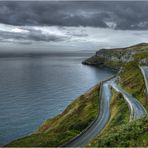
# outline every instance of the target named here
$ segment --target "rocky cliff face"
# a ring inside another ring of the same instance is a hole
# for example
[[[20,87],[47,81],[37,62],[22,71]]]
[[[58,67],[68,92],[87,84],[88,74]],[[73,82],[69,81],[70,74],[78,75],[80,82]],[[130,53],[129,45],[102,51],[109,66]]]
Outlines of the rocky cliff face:
[[[107,49],[102,49],[96,52],[96,54],[92,57],[82,62],[83,64],[92,65],[103,66],[118,70],[122,65],[123,64],[134,60],[134,55],[140,52],[140,53],[145,51],[148,50],[148,44],[146,43],[142,43],[140,44],[124,48]]]
[[[104,58],[107,60],[113,61],[116,62],[128,62],[133,60],[133,55],[136,53],[133,51],[125,51],[127,52],[120,50],[122,49],[103,49],[99,50],[97,53],[96,51],[96,56]]]
[[[143,59],[140,61],[140,65],[141,64],[147,65],[148,63],[148,57]]]

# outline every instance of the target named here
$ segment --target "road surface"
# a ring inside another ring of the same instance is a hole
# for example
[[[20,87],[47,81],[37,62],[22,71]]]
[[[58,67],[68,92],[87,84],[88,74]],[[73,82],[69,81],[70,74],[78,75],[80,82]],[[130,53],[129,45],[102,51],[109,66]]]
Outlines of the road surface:
[[[77,137],[75,138],[71,141],[64,145],[62,146],[65,147],[81,147],[85,145],[91,140],[97,136],[105,126],[109,119],[110,115],[110,106],[111,94],[110,83],[111,85],[111,80],[109,81],[107,81],[102,84],[101,91],[101,97],[100,112],[97,118],[90,128],[88,128],[85,132],[81,134]]]
[[[124,98],[127,102],[129,105],[131,111],[130,120],[134,120],[140,118],[140,117],[145,115],[146,113],[147,115],[147,112],[140,102],[135,98],[131,95],[129,94],[119,86],[116,84],[115,80],[113,80],[111,85],[116,91],[121,93],[122,94]]]
[[[131,95],[129,94],[125,91],[119,86],[117,85],[115,81],[116,80],[115,78],[104,82],[101,87],[101,95],[100,112],[93,124],[84,132],[83,132],[78,136],[68,142],[61,147],[81,147],[87,144],[100,133],[107,123],[110,117],[110,106],[111,96],[112,96],[110,87],[114,88],[116,91],[121,93],[129,105],[131,111],[130,120],[134,120],[139,118],[147,113],[145,109],[140,103],[140,102]]]

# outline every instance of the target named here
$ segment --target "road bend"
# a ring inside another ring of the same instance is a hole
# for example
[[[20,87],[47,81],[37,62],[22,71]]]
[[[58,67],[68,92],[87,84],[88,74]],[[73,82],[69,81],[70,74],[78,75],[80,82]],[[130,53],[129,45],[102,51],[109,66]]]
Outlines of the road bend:
[[[113,80],[108,80],[110,81],[103,82],[102,86],[101,87],[101,91],[100,91],[101,93],[100,112],[98,116],[97,117],[97,118],[93,123],[86,131],[81,133],[81,134],[70,141],[61,147],[81,147],[87,144],[88,144],[88,142],[97,136],[102,130],[105,126],[109,119],[110,115],[110,109],[111,93],[110,85],[112,81]]]
[[[115,80],[113,80],[111,85],[116,91],[121,93],[122,94],[124,98],[127,102],[130,108],[131,112],[130,117],[130,121],[133,120],[138,119],[143,116],[147,114],[147,111],[146,110],[140,102],[135,98],[124,90],[118,85],[116,84]]]

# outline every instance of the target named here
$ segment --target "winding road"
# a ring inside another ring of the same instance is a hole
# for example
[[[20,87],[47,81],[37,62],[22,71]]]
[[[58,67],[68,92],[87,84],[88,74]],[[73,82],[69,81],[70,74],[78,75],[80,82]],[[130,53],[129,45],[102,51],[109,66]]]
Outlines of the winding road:
[[[101,87],[101,97],[100,112],[96,119],[93,123],[86,131],[82,133],[78,136],[73,139],[64,145],[62,146],[65,147],[80,147],[85,145],[91,140],[97,136],[105,126],[109,119],[110,115],[110,108],[111,92],[110,85],[112,82],[112,80],[111,80],[104,82]]]
[[[62,147],[81,147],[89,143],[89,141],[96,137],[102,130],[104,128],[108,121],[110,117],[110,104],[111,98],[112,96],[110,87],[111,87],[116,91],[122,94],[124,98],[128,104],[131,112],[130,113],[130,121],[133,120],[139,119],[141,117],[147,114],[147,112],[146,110],[140,102],[135,98],[120,87],[116,82],[116,78],[112,78],[111,80],[105,81],[101,84],[100,93],[101,91],[100,100],[101,98],[100,107],[100,112],[97,117],[95,121],[79,135],[63,145]],[[147,98],[148,96],[148,66],[147,66],[140,67],[140,68],[144,76],[147,92]]]
[[[114,78],[114,82],[113,80],[111,86],[118,92],[120,92],[123,96],[124,98],[127,102],[130,108],[131,112],[130,117],[130,121],[133,120],[140,118],[140,117],[145,115],[146,113],[147,115],[147,112],[140,102],[135,98],[131,95],[129,94],[118,85],[116,83]]]

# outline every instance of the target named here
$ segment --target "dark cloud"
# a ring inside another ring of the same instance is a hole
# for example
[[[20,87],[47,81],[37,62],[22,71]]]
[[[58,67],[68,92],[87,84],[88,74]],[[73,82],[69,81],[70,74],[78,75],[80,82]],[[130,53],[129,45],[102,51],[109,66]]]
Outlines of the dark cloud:
[[[23,41],[21,40],[25,41],[26,44],[26,41],[42,41],[49,42],[53,41],[51,42],[56,42],[63,41],[69,39],[69,37],[57,35],[49,34],[43,34],[40,30],[30,29],[25,29],[29,31],[26,33],[14,32],[4,31],[0,31],[0,41]]]
[[[115,29],[120,29],[124,30],[128,29],[133,30],[141,30],[148,29],[148,2],[140,1],[142,2],[133,2],[135,1],[129,2],[104,2],[98,1],[86,2],[82,1],[82,2],[78,1],[68,2],[48,1],[40,2],[42,1],[34,2],[28,2],[30,1],[22,2],[6,2],[0,1],[0,23],[15,25],[47,25],[51,26],[55,25],[60,26],[85,26],[100,27],[104,27],[102,28],[108,27],[108,23],[112,23],[115,25]]]

